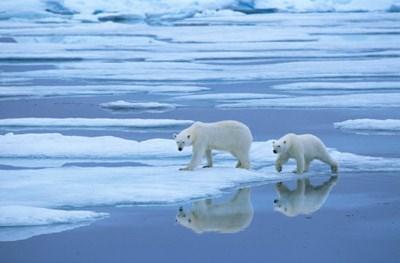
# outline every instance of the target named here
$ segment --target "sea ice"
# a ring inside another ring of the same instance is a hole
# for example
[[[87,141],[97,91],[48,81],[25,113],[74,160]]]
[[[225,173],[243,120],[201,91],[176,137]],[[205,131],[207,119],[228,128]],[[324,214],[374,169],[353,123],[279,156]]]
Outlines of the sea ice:
[[[298,82],[286,84],[276,85],[272,87],[275,89],[291,91],[298,91],[309,90],[313,91],[317,90],[334,92],[343,91],[348,91],[357,90],[361,91],[372,90],[396,90],[400,89],[400,82],[387,82],[385,81],[381,82],[377,82],[374,81],[370,82]]]
[[[92,129],[108,129],[112,128],[119,129],[138,129],[161,128],[179,127],[191,124],[194,122],[190,120],[159,119],[120,119],[112,118],[114,119],[102,118],[13,118],[9,119],[0,119],[0,127],[7,128],[47,128],[45,129],[54,128],[69,128]]]
[[[383,108],[400,107],[400,93],[365,93],[361,94],[330,95],[318,96],[303,96],[284,98],[261,99],[257,100],[245,100],[217,105],[218,108],[292,108],[364,108],[379,107]]]
[[[382,120],[374,119],[354,119],[352,120],[348,120],[334,123],[335,128],[337,128],[348,131],[359,132],[368,132],[389,133],[393,133],[400,132],[400,119],[386,119]]]
[[[287,97],[284,95],[275,94],[253,93],[210,93],[206,94],[187,95],[175,97],[174,100],[180,101],[181,100],[216,100],[221,101],[249,99],[261,99],[270,98],[283,97]]]
[[[100,104],[101,107],[117,111],[143,111],[156,113],[170,111],[175,109],[177,105],[175,104],[164,103],[154,102],[130,102],[122,100],[118,100],[120,101],[115,101],[103,103]]]
[[[63,210],[43,208],[39,207],[23,206],[18,205],[14,206],[0,206],[0,227],[30,226],[35,226],[57,224],[73,224],[96,220],[106,217],[109,214],[105,213],[100,213],[89,211],[85,211]]]

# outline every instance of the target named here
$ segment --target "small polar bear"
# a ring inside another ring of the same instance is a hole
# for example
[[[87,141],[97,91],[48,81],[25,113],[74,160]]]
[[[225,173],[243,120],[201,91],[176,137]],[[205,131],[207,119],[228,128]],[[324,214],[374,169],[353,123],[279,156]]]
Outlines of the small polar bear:
[[[297,166],[296,173],[301,174],[308,171],[311,162],[315,159],[319,160],[330,165],[332,173],[338,173],[338,165],[336,161],[332,159],[327,151],[326,147],[319,138],[311,134],[306,134],[300,135],[289,133],[282,137],[278,140],[273,142],[273,153],[278,154],[278,157],[275,163],[275,167],[278,172],[282,172],[282,165],[286,163],[289,159],[293,158],[296,160]]]
[[[190,229],[199,234],[205,232],[236,233],[245,229],[251,224],[253,216],[253,208],[251,203],[250,188],[244,188],[237,191],[233,198],[225,203],[216,204],[210,199],[193,202],[191,211],[186,214],[182,207],[180,208],[176,217],[176,221],[183,226]]]
[[[282,183],[276,183],[276,189],[278,196],[278,198],[274,200],[274,210],[279,212],[289,217],[294,217],[300,215],[309,215],[319,210],[323,205],[327,199],[331,191],[336,184],[338,179],[338,176],[331,176],[330,179],[325,182],[319,186],[313,186],[310,182],[308,178],[298,180],[296,189],[292,191],[286,186]]]
[[[212,150],[218,150],[230,152],[235,157],[238,159],[236,168],[250,169],[250,165],[249,152],[253,138],[250,129],[242,123],[237,121],[219,121],[221,122],[208,123],[196,122],[189,127],[178,134],[173,135],[179,151],[182,151],[185,146],[192,146],[192,158],[189,164],[184,168],[179,169],[182,170],[192,170],[198,166],[201,162],[203,157],[206,156],[207,160],[207,165],[203,167],[213,167],[212,156]]]

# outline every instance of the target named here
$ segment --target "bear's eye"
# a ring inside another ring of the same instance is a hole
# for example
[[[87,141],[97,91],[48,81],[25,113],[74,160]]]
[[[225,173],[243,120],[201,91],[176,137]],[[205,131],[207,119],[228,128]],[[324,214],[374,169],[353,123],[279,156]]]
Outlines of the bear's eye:
[[[280,145],[279,145],[276,147],[280,148]]]
[[[286,144],[286,141],[284,141],[284,144]]]
[[[191,136],[189,135],[187,135],[187,137],[189,140]]]
[[[191,219],[188,219],[188,222],[191,223]]]

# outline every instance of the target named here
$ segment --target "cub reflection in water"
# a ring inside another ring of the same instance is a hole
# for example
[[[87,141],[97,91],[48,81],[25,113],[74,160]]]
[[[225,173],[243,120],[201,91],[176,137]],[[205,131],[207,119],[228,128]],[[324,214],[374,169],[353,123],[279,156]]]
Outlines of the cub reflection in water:
[[[253,217],[253,208],[251,203],[250,190],[249,188],[238,189],[232,199],[223,203],[214,204],[212,199],[208,199],[194,202],[190,211],[186,212],[180,206],[176,219],[179,224],[192,230],[197,233],[209,232],[230,233],[235,233],[245,229],[250,225]]]
[[[297,186],[295,190],[291,190],[285,185],[281,182],[276,184],[276,189],[278,196],[278,198],[274,200],[274,210],[279,212],[285,215],[290,217],[294,217],[300,215],[309,215],[315,212],[320,209],[325,202],[328,197],[331,190],[336,184],[338,177],[336,176],[332,176],[321,185],[317,186],[313,186],[308,178],[300,179],[297,180]]]

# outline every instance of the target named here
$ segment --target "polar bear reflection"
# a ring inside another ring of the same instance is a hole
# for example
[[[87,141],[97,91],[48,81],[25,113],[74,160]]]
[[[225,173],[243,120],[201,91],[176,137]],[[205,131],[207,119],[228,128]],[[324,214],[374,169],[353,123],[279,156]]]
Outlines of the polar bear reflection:
[[[251,203],[250,192],[250,188],[245,188],[238,190],[232,199],[224,203],[216,204],[210,199],[193,202],[191,211],[186,214],[182,207],[181,207],[176,217],[177,222],[197,233],[209,232],[230,233],[235,233],[245,229],[250,225],[253,217],[253,208]]]
[[[327,199],[329,194],[332,189],[336,184],[338,178],[337,176],[333,176],[321,185],[317,186],[313,186],[308,178],[302,179],[297,180],[297,187],[292,191],[286,186],[282,183],[276,183],[276,190],[279,198],[274,200],[274,210],[280,212],[285,215],[290,217],[294,217],[300,215],[308,215],[313,213],[320,209]]]

